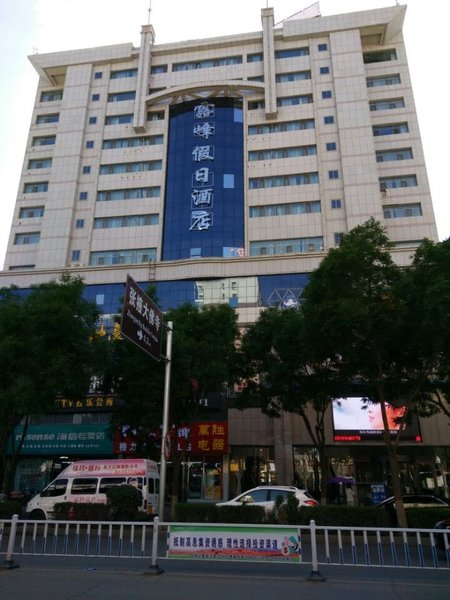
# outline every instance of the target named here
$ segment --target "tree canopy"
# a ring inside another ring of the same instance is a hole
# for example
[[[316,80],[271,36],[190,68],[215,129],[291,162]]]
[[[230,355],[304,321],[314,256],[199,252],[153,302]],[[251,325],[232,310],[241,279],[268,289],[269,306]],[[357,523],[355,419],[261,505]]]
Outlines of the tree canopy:
[[[7,443],[14,444],[14,429],[30,415],[41,415],[54,409],[57,395],[75,399],[84,395],[89,389],[92,359],[94,349],[91,341],[97,318],[97,310],[95,305],[83,299],[84,284],[81,279],[64,275],[60,280],[34,286],[25,294],[14,288],[0,289],[0,453],[4,466],[4,489],[10,487],[9,471],[6,467]],[[10,454],[19,453],[20,441],[18,446],[10,448]]]

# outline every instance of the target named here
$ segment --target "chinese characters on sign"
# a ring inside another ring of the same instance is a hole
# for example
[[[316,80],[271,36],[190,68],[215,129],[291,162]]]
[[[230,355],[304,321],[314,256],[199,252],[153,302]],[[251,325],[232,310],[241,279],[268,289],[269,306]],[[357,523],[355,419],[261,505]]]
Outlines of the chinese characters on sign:
[[[301,543],[300,530],[295,528],[279,530],[266,527],[244,527],[234,528],[230,527],[216,528],[209,526],[183,526],[169,525],[169,541],[167,549],[167,557],[195,559],[229,559],[252,561],[271,561],[297,563],[301,562]]]
[[[219,455],[227,453],[228,449],[228,423],[226,422],[206,422],[192,423],[171,428],[170,434],[175,452],[180,453],[184,451],[191,455],[206,454],[214,454]],[[132,455],[136,453],[139,446],[143,447],[148,444],[160,443],[160,432],[150,434],[143,437],[142,432],[138,429],[124,426],[116,428],[114,439],[114,452],[123,454]]]
[[[129,275],[127,277],[127,283],[121,323],[121,333],[154,358],[160,361],[161,351],[163,317],[162,313],[146,293],[144,293]]]
[[[214,180],[214,173],[210,167],[203,164],[198,166],[192,176],[191,209],[191,220],[190,231],[200,231],[209,230],[213,224],[213,206],[214,192],[213,188]],[[215,121],[205,121],[215,116],[215,109],[214,105],[207,102],[204,102],[194,107],[194,120],[193,135],[207,141],[211,137],[215,135]],[[206,144],[193,146],[192,155],[192,159],[194,163],[202,163],[214,161],[214,155],[215,149],[214,145]]]
[[[102,411],[105,409],[112,409],[117,407],[117,397],[113,395],[101,396],[103,395],[88,395],[80,399],[73,400],[60,397],[56,399],[56,404],[58,409],[64,411],[76,411],[80,410],[85,411]]]
[[[175,448],[177,452],[186,451],[193,454],[223,454],[227,452],[228,448],[228,426],[227,422],[199,422],[177,427],[175,433]]]

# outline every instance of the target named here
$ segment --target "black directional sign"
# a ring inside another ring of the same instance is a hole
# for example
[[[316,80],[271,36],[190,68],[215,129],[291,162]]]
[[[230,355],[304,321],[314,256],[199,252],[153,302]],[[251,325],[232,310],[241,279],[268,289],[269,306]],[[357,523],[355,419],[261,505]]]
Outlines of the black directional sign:
[[[162,334],[163,322],[163,313],[150,298],[136,283],[128,274],[127,278],[126,291],[121,320],[121,334],[131,341],[154,358],[160,361],[161,353]]]

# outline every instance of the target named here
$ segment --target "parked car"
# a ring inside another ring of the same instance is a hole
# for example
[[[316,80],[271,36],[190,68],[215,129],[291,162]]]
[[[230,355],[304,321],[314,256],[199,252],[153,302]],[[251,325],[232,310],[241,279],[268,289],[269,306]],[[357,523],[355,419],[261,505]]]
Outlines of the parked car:
[[[439,521],[433,528],[443,530],[447,530],[447,542],[450,547],[450,518]],[[445,552],[446,548],[445,547],[445,540],[443,534],[435,534],[435,538],[438,549]]]
[[[258,486],[247,491],[226,502],[217,503],[217,506],[233,506],[250,505],[263,506],[268,514],[274,509],[277,498],[281,496],[285,502],[292,493],[299,501],[299,506],[308,506],[313,507],[318,506],[318,503],[307,490],[300,489],[293,486]]]
[[[412,508],[443,507],[450,508],[449,504],[444,500],[432,495],[422,494],[407,494],[402,496],[405,509]],[[397,525],[395,501],[395,497],[392,496],[374,505],[378,508],[383,508],[388,511],[391,517],[393,525]]]

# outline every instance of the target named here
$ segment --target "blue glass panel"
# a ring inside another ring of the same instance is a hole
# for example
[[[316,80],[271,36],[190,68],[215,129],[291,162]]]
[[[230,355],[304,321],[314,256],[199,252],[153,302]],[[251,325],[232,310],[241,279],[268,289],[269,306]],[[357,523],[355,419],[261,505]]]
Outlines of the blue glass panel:
[[[244,247],[243,137],[242,104],[240,100],[227,98],[214,98],[203,105],[198,101],[187,102],[173,107],[170,114],[166,192],[163,237],[162,260],[173,260],[190,258],[190,248],[201,248],[201,257],[222,256],[224,247]],[[224,174],[234,175],[234,188],[229,188],[224,185]],[[204,109],[200,117],[197,109],[202,105]]]

